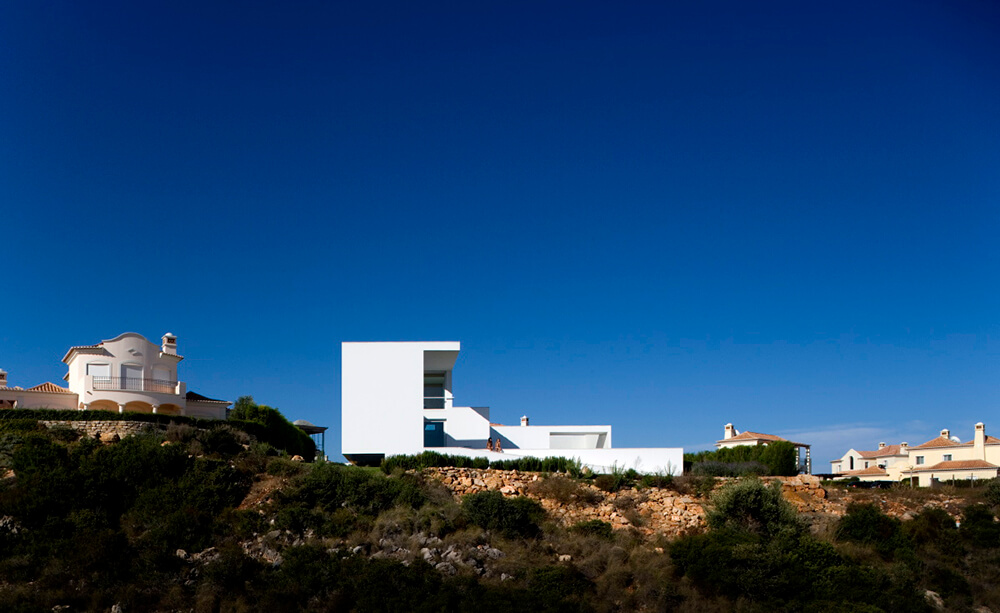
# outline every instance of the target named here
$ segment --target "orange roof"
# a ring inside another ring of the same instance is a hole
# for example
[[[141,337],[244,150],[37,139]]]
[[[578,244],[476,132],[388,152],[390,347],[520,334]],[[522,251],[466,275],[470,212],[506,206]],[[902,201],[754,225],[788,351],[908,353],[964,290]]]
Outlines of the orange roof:
[[[872,451],[860,451],[858,452],[861,457],[869,459],[899,455],[905,455],[907,454],[900,452],[901,446],[897,444],[898,445],[889,445],[881,449]]]
[[[734,441],[754,441],[758,440],[765,441],[784,441],[791,442],[779,436],[767,434],[745,431],[733,437],[717,441],[717,443],[722,443]],[[792,442],[792,445],[807,447],[810,445]]]
[[[990,445],[1000,444],[1000,439],[989,435],[985,436],[985,444]],[[969,441],[962,445],[974,446],[974,439]]]
[[[839,473],[842,476],[884,476],[888,473],[883,469],[877,466],[873,466],[871,467],[859,470],[847,471]]]
[[[958,443],[946,437],[940,436],[915,447],[911,447],[911,449],[920,449],[944,447],[959,446],[964,444],[962,443]]]
[[[931,466],[913,468],[910,472],[921,472],[959,470],[986,469],[998,469],[999,467],[983,460],[961,460],[957,461],[949,461],[941,462]]]
[[[69,389],[63,388],[50,382],[45,382],[45,383],[29,388],[25,391],[54,393],[73,393]]]

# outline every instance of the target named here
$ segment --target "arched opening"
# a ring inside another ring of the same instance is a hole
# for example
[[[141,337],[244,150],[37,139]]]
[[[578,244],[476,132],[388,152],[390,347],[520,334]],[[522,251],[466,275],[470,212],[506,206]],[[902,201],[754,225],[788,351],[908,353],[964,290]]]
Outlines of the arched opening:
[[[182,414],[181,408],[177,405],[171,404],[163,404],[158,407],[157,412],[159,414],[178,416]]]
[[[105,399],[101,399],[90,403],[89,410],[93,411],[96,410],[107,411],[115,413],[118,413],[119,407],[117,403],[113,401]]]
[[[139,401],[128,402],[125,406],[125,412],[146,413],[152,413],[152,405],[148,403]]]

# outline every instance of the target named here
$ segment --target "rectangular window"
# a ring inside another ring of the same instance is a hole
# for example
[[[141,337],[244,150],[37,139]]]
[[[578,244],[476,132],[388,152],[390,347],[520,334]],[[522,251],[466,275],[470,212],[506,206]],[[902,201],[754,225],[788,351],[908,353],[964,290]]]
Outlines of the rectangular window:
[[[923,465],[924,463],[924,456],[916,456],[915,461],[916,459],[916,465]]]
[[[947,462],[948,461],[952,461],[953,456],[951,455],[953,454],[944,454],[943,457],[943,461]]]
[[[864,468],[869,468],[869,462],[867,461],[866,460]]]
[[[428,371],[424,373],[424,409],[441,409],[445,408],[445,387],[446,373],[442,371]]]
[[[86,364],[86,374],[91,375],[96,378],[105,379],[110,379],[111,375],[111,368],[110,364]]]

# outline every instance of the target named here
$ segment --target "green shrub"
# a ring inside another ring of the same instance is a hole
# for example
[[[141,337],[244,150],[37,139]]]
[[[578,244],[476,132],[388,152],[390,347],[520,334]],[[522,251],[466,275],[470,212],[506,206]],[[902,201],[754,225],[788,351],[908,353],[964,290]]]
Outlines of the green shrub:
[[[876,505],[868,503],[852,503],[848,505],[846,514],[839,520],[835,529],[835,539],[839,541],[853,542],[871,546],[881,555],[888,559],[893,557],[899,549],[909,549],[911,544],[903,530],[901,522],[884,514]]]
[[[291,477],[302,473],[305,467],[300,463],[291,461],[285,458],[276,457],[271,459],[267,462],[266,469],[267,474],[276,476]]]
[[[0,420],[0,431],[19,432],[25,432],[45,430],[45,426],[39,423],[38,419],[24,418],[6,419]]]
[[[446,467],[507,470],[514,470],[534,472],[562,472],[574,476],[579,476],[583,470],[579,460],[559,457],[542,458],[526,457],[507,460],[490,461],[485,457],[470,458],[465,456],[449,455],[431,451],[426,451],[415,455],[395,455],[384,458],[381,463],[381,469],[387,474],[391,474],[396,470],[420,470],[433,467]]]
[[[669,474],[658,473],[656,474],[646,474],[641,477],[640,482],[640,486],[644,488],[658,488],[663,489],[671,487],[673,483],[673,475]]]
[[[529,493],[542,498],[555,500],[563,504],[577,502],[585,504],[592,504],[599,501],[601,497],[598,493],[566,477],[557,475],[546,477],[530,483],[527,489]]]
[[[995,508],[1000,506],[1000,478],[994,478],[987,484],[983,492],[983,495],[987,502],[989,504]]]
[[[739,462],[723,462],[712,460],[694,462],[690,471],[690,475],[699,476],[730,477],[755,476],[765,476],[771,474],[769,467],[761,462],[757,461]]]
[[[711,506],[706,516],[706,521],[711,528],[717,530],[724,529],[750,533],[767,538],[772,538],[784,532],[800,533],[805,527],[793,506],[783,498],[780,483],[775,482],[768,486],[758,479],[749,478],[730,483],[714,493],[711,499]]]
[[[760,474],[760,465],[767,466],[767,475],[778,476],[792,476],[798,473],[798,449],[789,441],[776,441],[765,445],[744,445],[718,449],[718,450],[684,454],[685,465],[691,465],[691,471],[698,463],[711,463],[702,469],[703,473],[718,476],[739,476]],[[729,467],[719,466],[727,463]],[[727,474],[715,474],[721,472]]]
[[[982,504],[974,504],[968,506],[964,509],[959,531],[964,541],[973,546],[980,548],[993,548],[1000,547],[1000,526],[989,506]]]
[[[306,462],[311,462],[315,459],[316,449],[314,441],[303,431],[289,422],[278,410],[268,406],[255,404],[251,396],[239,397],[229,416],[228,424],[240,429],[259,440],[267,443],[292,455],[301,455]]]
[[[419,508],[427,499],[415,479],[407,477],[388,477],[360,468],[328,463],[318,463],[297,479],[296,485],[283,495],[283,499],[289,502],[302,504],[309,509],[317,508],[322,511],[331,512],[348,507],[358,513],[376,515],[399,504]]]
[[[934,545],[950,547],[953,542],[958,530],[954,519],[943,509],[931,507],[926,507],[911,520],[902,524],[905,533],[916,545]]]
[[[471,522],[487,530],[495,531],[509,538],[536,536],[539,532],[538,524],[545,515],[540,503],[524,497],[505,498],[499,491],[491,490],[468,495],[463,498],[462,507]]]
[[[613,527],[610,523],[596,519],[577,523],[570,527],[571,531],[590,536],[595,536],[600,538],[609,539],[613,539]]]

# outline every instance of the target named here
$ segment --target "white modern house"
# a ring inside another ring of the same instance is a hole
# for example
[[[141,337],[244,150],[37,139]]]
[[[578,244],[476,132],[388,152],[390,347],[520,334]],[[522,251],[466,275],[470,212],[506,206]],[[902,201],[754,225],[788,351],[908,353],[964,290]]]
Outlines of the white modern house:
[[[137,333],[126,333],[94,345],[72,346],[63,359],[68,371],[64,378],[68,386],[64,388],[49,382],[26,389],[8,385],[6,371],[0,371],[0,408],[36,408],[98,410],[153,413],[215,419],[225,419],[229,402],[209,398],[187,390],[184,382],[178,380],[178,366],[183,357],[177,354],[177,337],[169,333],[163,336],[159,347]]]
[[[633,468],[640,472],[658,472],[680,474],[683,466],[683,450],[679,448],[613,448],[611,425],[532,426],[525,415],[517,427],[491,423],[489,408],[455,405],[452,374],[460,349],[460,342],[344,342],[342,346],[342,453],[350,462],[370,465],[389,455],[421,453],[426,450],[496,460],[523,457],[559,457],[576,458],[597,472],[609,472],[612,467]],[[487,441],[500,440],[502,452],[487,451]]]

